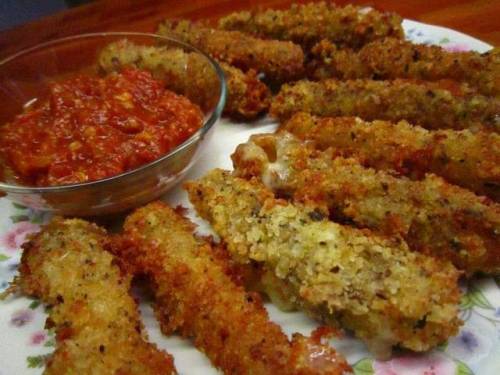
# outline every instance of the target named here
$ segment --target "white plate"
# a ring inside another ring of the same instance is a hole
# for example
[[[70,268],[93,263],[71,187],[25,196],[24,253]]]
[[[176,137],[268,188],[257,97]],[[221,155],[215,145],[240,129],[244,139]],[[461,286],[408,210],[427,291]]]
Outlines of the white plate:
[[[422,375],[426,374],[443,375],[500,375],[500,279],[484,278],[463,286],[466,291],[461,315],[465,323],[458,336],[452,338],[442,347],[424,355],[392,359],[385,363],[373,360],[360,340],[348,337],[331,343],[346,356],[358,375]],[[35,301],[20,296],[0,303],[0,375],[40,374],[43,370],[44,358],[53,350],[54,342],[53,333],[44,330],[45,314],[43,308]],[[0,291],[6,288],[16,271],[20,256],[19,246],[26,234],[37,229],[39,223],[47,219],[46,215],[15,206],[5,199],[0,199]],[[230,155],[238,143],[246,141],[251,134],[274,131],[276,125],[265,119],[252,125],[231,123],[223,120],[216,127],[209,148],[210,152],[195,166],[186,179],[198,178],[214,167],[231,169]],[[218,374],[208,360],[187,341],[178,337],[163,337],[149,307],[144,302],[141,307],[145,324],[151,339],[174,356],[176,366],[180,374]],[[418,43],[438,44],[454,50],[468,50],[487,51],[491,46],[469,36],[450,29],[405,20],[403,24],[407,37]],[[299,312],[285,314],[268,303],[267,307],[272,320],[280,324],[287,333],[298,332],[309,334],[317,324]],[[181,204],[190,208],[185,192],[178,186],[164,199],[173,205]],[[209,230],[201,222],[200,231]]]

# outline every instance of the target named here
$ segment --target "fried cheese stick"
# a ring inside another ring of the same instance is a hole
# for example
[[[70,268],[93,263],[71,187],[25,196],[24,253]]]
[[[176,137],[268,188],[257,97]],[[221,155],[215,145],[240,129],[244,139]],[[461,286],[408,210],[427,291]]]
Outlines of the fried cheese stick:
[[[103,49],[99,56],[99,66],[106,72],[114,71],[128,65],[132,65],[138,68],[151,71],[155,78],[165,81],[167,87],[172,90],[187,97],[195,103],[206,109],[215,106],[214,92],[218,92],[218,80],[213,70],[204,58],[195,53],[187,53],[180,49],[161,47],[137,45],[125,39],[110,44]],[[228,92],[227,102],[224,110],[225,114],[235,119],[251,120],[267,110],[269,106],[271,95],[269,88],[258,79],[255,71],[250,70],[245,73],[239,69],[224,63],[219,63],[225,74]]]
[[[337,155],[357,158],[363,165],[377,169],[394,170],[413,179],[420,179],[429,172],[440,176],[450,182],[469,189],[480,195],[487,196],[500,203],[500,135],[496,133],[447,130],[429,131],[423,128],[411,125],[404,121],[394,123],[383,121],[366,122],[356,117],[343,117],[323,118],[304,113],[297,113],[280,127],[280,130],[287,131],[304,140],[312,141],[316,148],[323,151],[331,147]]]
[[[404,241],[396,237],[390,238],[331,222],[313,205],[292,204],[277,198],[257,178],[250,181],[233,176],[227,171],[213,170],[200,180],[187,183],[186,187],[191,201],[200,216],[209,221],[235,258],[242,262],[252,260],[262,263],[287,285],[294,302],[313,315],[331,324],[340,324],[354,331],[357,336],[364,340],[375,354],[382,357],[389,355],[392,346],[397,345],[417,351],[425,351],[455,334],[461,323],[457,316],[460,293],[456,283],[459,273],[450,263],[409,251]]]
[[[370,41],[389,36],[397,38],[404,38],[404,33],[401,25],[402,19],[397,14],[380,12],[373,9],[350,5],[339,7],[333,3],[320,2],[301,5],[293,4],[289,9],[281,10],[246,11],[233,13],[219,20],[218,27],[227,30],[236,30],[249,33],[259,37],[283,40],[289,40],[301,45],[306,50],[323,39],[327,39],[341,46],[353,48],[358,48]]]
[[[366,45],[357,52],[349,49],[341,49],[326,40],[320,42],[312,50],[312,60],[308,68],[313,79],[337,78],[342,80],[359,78],[378,79],[388,79],[405,78],[429,81],[448,79],[465,82],[479,90],[483,95],[500,96],[500,49],[497,48],[482,54],[473,51],[465,52],[450,52],[439,46],[415,44],[409,41],[392,38],[387,38],[374,41]]]
[[[237,31],[228,31],[212,29],[186,20],[176,21],[166,20],[159,25],[158,35],[174,36],[201,49],[215,58],[244,70],[253,69],[260,73],[264,73],[268,80],[280,83],[300,78],[304,72],[304,55],[301,47],[290,42],[271,40],[262,40]]]
[[[413,181],[405,177],[397,178],[387,172],[363,167],[357,160],[338,157],[330,151],[319,152],[309,147],[288,133],[255,135],[245,144],[239,145],[232,158],[237,175],[248,178],[257,176],[269,187],[283,195],[293,197],[298,201],[310,201],[321,206],[326,206],[337,220],[351,222],[363,228],[369,228],[388,235],[399,235],[403,237],[411,249],[451,261],[458,268],[470,275],[478,271],[494,274],[500,272],[500,206],[485,197],[480,197],[467,190],[448,183],[435,175],[429,174],[419,181]]]
[[[498,119],[500,112],[500,99],[476,95],[464,86],[456,93],[437,87],[435,83],[417,83],[401,80],[388,81],[356,80],[345,81],[327,80],[316,82],[304,80],[290,85],[283,85],[279,93],[273,100],[270,110],[271,115],[281,120],[287,119],[294,113],[302,111],[321,116],[358,116],[368,121],[377,120],[397,121],[406,120],[411,123],[429,129],[439,129],[443,128],[481,130],[500,132],[500,123]]]
[[[213,364],[227,374],[326,374],[339,375],[349,371],[350,367],[341,356],[330,347],[298,334],[290,341],[277,324],[271,322],[257,294],[246,293],[242,287],[235,284],[225,270],[225,265],[221,258],[217,258],[208,242],[193,235],[195,225],[161,202],[154,202],[137,210],[126,219],[121,240],[116,249],[124,261],[149,276],[154,287],[156,313],[163,332],[169,334],[178,331],[184,336],[193,338],[195,345],[209,357]]]
[[[20,267],[20,275],[15,281],[15,285],[28,295],[36,297],[52,307],[46,326],[55,327],[57,342],[56,350],[47,363],[45,374],[176,374],[172,357],[166,353],[157,349],[155,345],[145,341],[137,305],[129,293],[131,277],[123,272],[116,264],[116,259],[103,248],[107,246],[107,237],[105,231],[95,225],[81,220],[74,219],[64,220],[59,218],[54,220],[25,245]]]

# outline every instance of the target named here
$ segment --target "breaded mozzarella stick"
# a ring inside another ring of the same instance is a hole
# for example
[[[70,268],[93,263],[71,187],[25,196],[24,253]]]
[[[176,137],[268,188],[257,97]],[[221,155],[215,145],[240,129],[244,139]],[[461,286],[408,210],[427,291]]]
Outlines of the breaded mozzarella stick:
[[[433,173],[442,177],[447,181],[471,190],[477,194],[487,196],[500,203],[500,134],[488,132],[472,132],[468,130],[457,131],[448,129],[432,131],[402,121],[395,123],[380,121],[367,122],[355,117],[319,117],[304,113],[297,113],[289,120],[280,126],[280,130],[287,131],[303,140],[312,141],[317,149],[324,151],[331,147],[337,155],[357,158],[363,165],[380,170],[393,170],[401,175],[405,175],[413,179],[422,179],[426,173]]]
[[[274,197],[273,193],[258,180],[247,181],[222,170],[213,170],[201,179],[185,184],[189,197],[199,215],[209,222],[235,258],[242,262],[256,261],[263,264],[279,278],[284,281],[293,302],[320,319],[331,324],[339,324],[354,331],[378,356],[387,357],[393,344],[417,351],[428,350],[456,333],[461,323],[457,316],[460,292],[456,283],[460,273],[449,263],[409,251],[404,241],[397,237],[390,238],[331,222],[316,206],[293,204]]]
[[[402,39],[404,35],[401,23],[401,17],[393,13],[387,13],[368,8],[351,5],[340,7],[331,2],[320,2],[301,5],[293,4],[289,9],[281,10],[268,9],[264,10],[236,12],[222,18],[219,22],[219,27],[226,30],[236,30],[249,33],[259,37],[283,40],[289,40],[301,45],[306,51],[316,43],[324,39],[345,47],[358,48],[370,41],[389,36]]]
[[[271,40],[262,40],[237,31],[228,31],[212,29],[186,20],[176,21],[165,20],[159,27],[158,31],[159,35],[173,36],[193,45],[206,52],[215,58],[244,70],[253,69],[260,73],[264,73],[267,79],[274,82],[284,82],[300,78],[303,74],[304,55],[301,47],[290,42]]]
[[[216,98],[214,93],[218,92],[218,80],[213,70],[201,55],[194,53],[187,53],[179,49],[149,46],[139,46],[125,39],[106,46],[99,55],[99,65],[107,73],[130,65],[151,71],[155,78],[165,81],[166,87],[189,98],[193,102],[206,109],[214,106]],[[220,63],[226,78],[228,93],[224,114],[236,119],[251,120],[267,110],[270,103],[271,93],[267,86],[258,79],[255,71],[250,70],[245,73],[239,69],[224,63]]]
[[[281,120],[287,119],[294,113],[303,111],[320,116],[357,116],[369,121],[378,120],[385,120],[394,122],[405,120],[414,125],[419,125],[428,129],[461,129],[482,130],[500,132],[500,125],[498,118],[500,111],[500,99],[493,98],[475,94],[465,86],[458,87],[458,93],[441,88],[434,83],[416,83],[402,80],[388,81],[358,80],[347,81],[327,80],[315,82],[305,80],[289,85],[283,85],[280,92],[273,100],[270,111],[271,115]]]
[[[419,181],[413,181],[405,177],[398,178],[385,171],[378,171],[362,166],[357,160],[338,157],[330,151],[317,152],[287,133],[277,135],[269,134],[254,136],[245,144],[239,145],[233,157],[233,161],[237,175],[248,178],[256,176],[275,191],[300,201],[309,201],[328,209],[333,217],[341,221],[347,221],[363,228],[368,228],[389,235],[401,235],[412,249],[430,255],[451,261],[456,267],[465,271],[470,275],[478,271],[494,274],[500,272],[500,206],[484,197],[480,197],[467,190],[448,183],[435,175],[429,174]]]
[[[450,52],[439,46],[416,44],[409,41],[391,38],[377,40],[365,45],[358,51],[339,48],[327,40],[322,41],[312,49],[312,61],[309,67],[311,77],[315,79],[335,78],[342,79],[391,79],[404,78],[428,81],[435,81],[445,79],[449,79],[468,83],[472,87],[476,87],[481,94],[499,97],[500,93],[500,49],[497,48],[482,54],[473,51],[463,52]]]
[[[115,249],[122,259],[134,269],[149,276],[155,293],[155,310],[163,332],[169,334],[176,331],[187,337],[192,338],[196,346],[205,353],[215,366],[227,374],[319,374],[340,375],[348,372],[350,368],[343,358],[330,347],[298,334],[289,341],[278,325],[270,321],[258,295],[245,292],[241,286],[237,286],[225,272],[227,265],[221,257],[217,258],[210,244],[194,235],[195,225],[161,202],[155,202],[137,210],[126,219],[123,234]]]
[[[14,283],[25,294],[39,298],[45,303],[52,306],[46,324],[56,329],[56,349],[47,364],[44,374],[132,374],[143,375],[172,374],[176,373],[172,357],[145,340],[137,304],[129,293],[131,276],[118,267],[115,258],[103,249],[108,246],[108,239],[104,230],[83,220],[72,219],[64,220],[59,218],[54,220],[25,245],[20,267],[20,275]]]

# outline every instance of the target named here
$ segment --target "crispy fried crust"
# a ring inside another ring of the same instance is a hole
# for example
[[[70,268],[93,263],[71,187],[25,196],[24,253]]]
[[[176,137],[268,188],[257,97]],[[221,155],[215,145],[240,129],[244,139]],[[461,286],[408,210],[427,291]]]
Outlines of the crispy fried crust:
[[[401,23],[401,17],[393,13],[385,13],[374,10],[351,5],[339,7],[333,3],[320,2],[303,5],[293,4],[289,9],[283,10],[246,11],[233,13],[219,20],[219,27],[226,30],[236,30],[249,33],[259,37],[283,40],[289,40],[302,45],[304,49],[308,49],[314,44],[323,39],[327,39],[341,46],[353,48],[358,48],[370,41],[389,36],[402,39],[404,35]]]
[[[163,203],[155,202],[137,210],[126,219],[123,236],[115,244],[114,249],[126,263],[150,276],[156,296],[155,310],[163,332],[167,334],[178,331],[184,336],[193,338],[195,345],[209,357],[213,364],[227,374],[342,374],[350,369],[345,360],[331,348],[297,334],[289,341],[278,325],[271,322],[257,294],[245,292],[241,286],[237,286],[226,272],[227,261],[216,254],[209,244],[193,235],[194,225]]]
[[[258,39],[237,31],[227,31],[212,29],[185,20],[179,21],[172,21],[166,20],[157,28],[160,35],[174,36],[203,50],[215,58],[244,70],[253,69],[260,73],[264,73],[267,79],[274,82],[284,82],[296,79],[302,76],[304,72],[304,55],[301,47],[290,42]]]
[[[500,132],[500,125],[497,120],[500,112],[500,100],[475,94],[464,85],[455,88],[455,92],[440,88],[438,84],[432,83],[416,83],[402,80],[388,81],[358,80],[343,81],[329,80],[314,82],[305,80],[289,85],[284,85],[279,93],[273,100],[270,111],[271,115],[281,120],[287,119],[294,113],[302,111],[321,116],[358,116],[369,121],[378,119],[396,122],[402,120],[430,129],[452,128],[458,130],[463,129],[482,130]]]
[[[389,235],[398,234],[406,240],[411,249],[452,261],[459,268],[470,274],[479,271],[490,273],[500,273],[500,206],[486,198],[477,196],[469,191],[447,183],[439,177],[429,174],[421,181],[412,181],[405,177],[398,178],[385,171],[376,171],[362,166],[357,160],[338,157],[330,151],[317,152],[287,133],[277,135],[267,134],[252,137],[248,143],[240,145],[232,158],[238,175],[246,177],[259,176],[266,185],[287,196],[293,196],[300,201],[311,201],[327,207],[337,220],[347,220],[359,226],[373,229]]]
[[[252,69],[245,72],[229,64],[220,62],[219,63],[225,74],[228,91],[228,96],[224,112],[227,115],[237,120],[252,120],[256,118],[260,115],[268,111],[272,97],[270,89],[262,82],[258,79],[256,71]]]
[[[323,151],[331,147],[337,155],[357,158],[363,165],[377,169],[396,171],[399,175],[405,175],[413,179],[420,179],[430,172],[440,176],[450,182],[469,189],[480,195],[487,195],[498,203],[500,199],[500,139],[500,135],[494,133],[447,130],[429,131],[420,127],[411,125],[404,121],[397,123],[381,121],[366,122],[358,118],[350,117],[323,118],[304,113],[297,113],[279,128],[283,131],[288,131],[303,140],[313,141],[315,148]]]
[[[193,53],[187,53],[179,49],[149,46],[139,46],[125,39],[106,46],[99,55],[99,66],[106,72],[114,71],[128,65],[151,71],[156,78],[164,81],[169,89],[186,96],[195,103],[206,109],[211,108],[216,104],[214,93],[218,92],[218,80],[213,70],[199,54]],[[228,96],[224,113],[232,118],[250,120],[267,110],[270,102],[271,94],[269,88],[258,79],[255,71],[250,70],[245,73],[239,69],[224,63],[220,63],[225,74],[228,91]]]
[[[24,293],[39,298],[52,307],[46,324],[56,328],[57,346],[46,367],[45,374],[169,374],[176,373],[172,357],[145,341],[137,305],[129,294],[130,276],[122,273],[113,256],[103,250],[107,243],[107,237],[105,231],[83,220],[71,220],[55,219],[25,245],[17,284]]]
[[[432,81],[447,79],[466,82],[473,87],[477,88],[483,95],[500,96],[500,49],[496,48],[486,53],[481,54],[477,52],[450,52],[438,46],[415,44],[411,42],[393,38],[387,38],[374,41],[366,45],[358,52],[347,49],[340,49],[329,41],[323,40],[312,49],[312,60],[308,67],[310,76],[314,79],[336,78],[341,79],[354,79],[358,78],[377,79],[388,79],[405,78]]]
[[[388,355],[393,344],[419,351],[427,350],[456,333],[461,322],[457,317],[460,292],[456,284],[459,274],[451,264],[409,251],[407,245],[397,237],[384,237],[329,221],[315,205],[292,204],[274,197],[273,193],[256,179],[249,181],[232,176],[228,171],[214,170],[200,180],[187,183],[186,187],[191,201],[200,215],[211,223],[213,228],[226,243],[229,250],[240,261],[254,260],[265,264],[277,277],[285,282],[294,301],[306,310],[330,323],[339,322],[368,343],[371,349],[381,356]]]

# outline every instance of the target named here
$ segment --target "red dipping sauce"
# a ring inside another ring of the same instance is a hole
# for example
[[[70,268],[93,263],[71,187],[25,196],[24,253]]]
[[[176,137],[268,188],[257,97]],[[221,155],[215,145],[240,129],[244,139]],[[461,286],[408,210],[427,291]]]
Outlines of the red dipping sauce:
[[[129,69],[101,78],[82,75],[51,85],[48,100],[32,107],[9,123],[0,127],[0,155],[12,170],[21,183],[39,186],[49,186],[88,182],[116,175],[148,163],[164,155],[187,139],[203,125],[203,114],[201,109],[186,98],[165,89],[160,81],[154,80],[149,72],[133,69]]]

